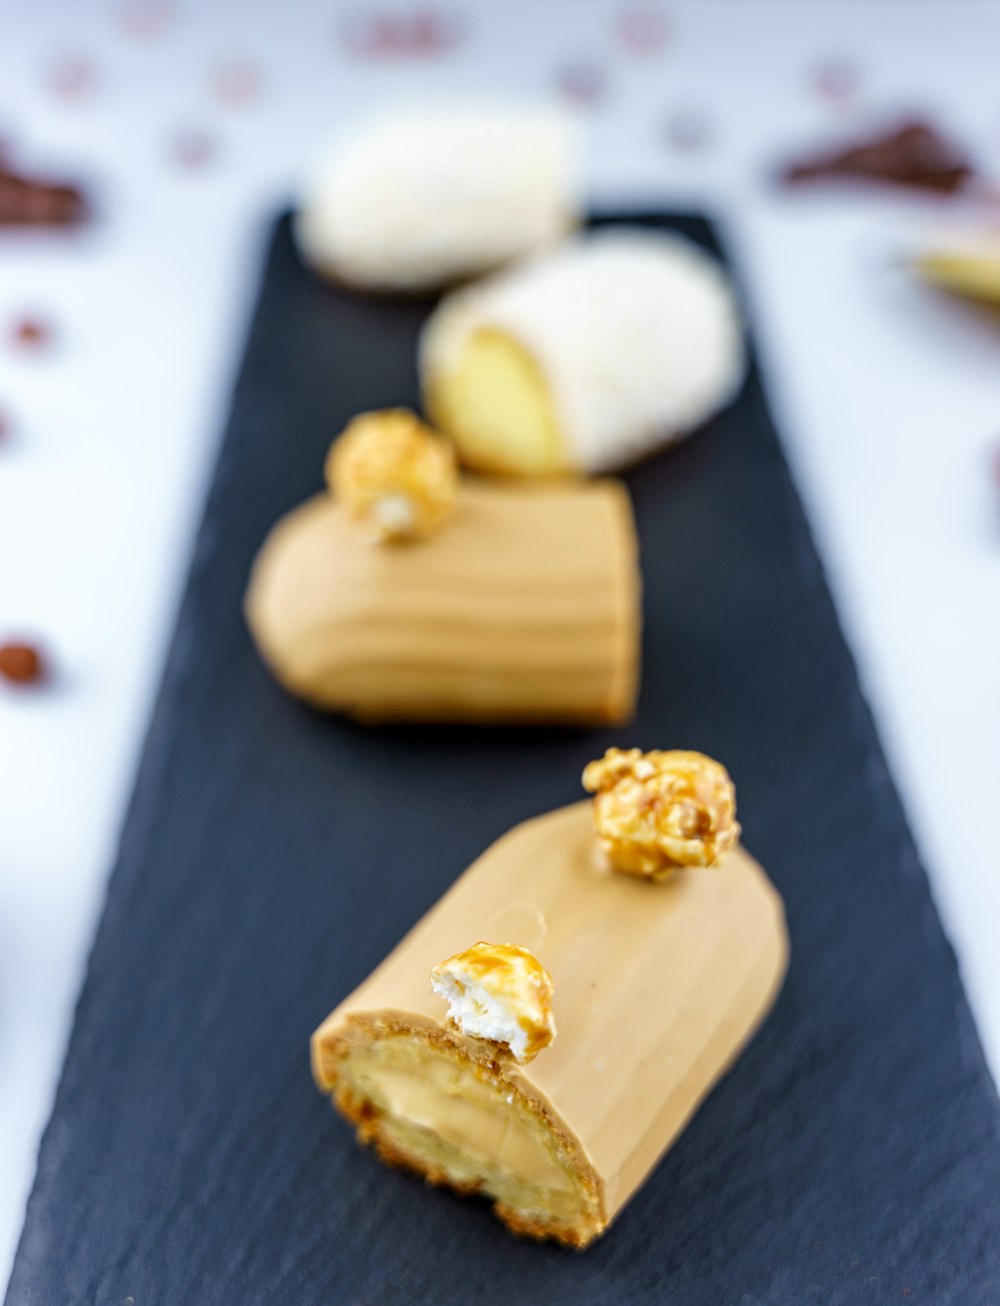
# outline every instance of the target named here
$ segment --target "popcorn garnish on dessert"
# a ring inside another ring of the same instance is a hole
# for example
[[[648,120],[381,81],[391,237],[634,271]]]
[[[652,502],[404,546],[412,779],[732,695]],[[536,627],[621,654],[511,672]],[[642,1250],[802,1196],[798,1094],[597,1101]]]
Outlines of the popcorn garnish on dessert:
[[[453,448],[405,408],[364,413],[353,419],[331,448],[326,465],[326,480],[331,491],[355,518],[365,523],[380,542],[426,537],[438,529],[452,509],[457,490],[457,467]]]
[[[669,886],[649,886],[621,873],[595,873],[593,802],[581,801],[514,826],[480,856],[357,989],[342,1000],[313,1036],[312,1061],[316,1083],[385,1161],[417,1170],[432,1182],[491,1199],[498,1218],[517,1233],[583,1248],[594,1242],[629,1202],[765,1017],[781,985],[789,951],[781,900],[762,869],[739,844],[728,850],[722,874],[678,873]],[[484,1012],[498,979],[500,1015],[513,1032],[519,1015],[548,1036],[549,1006],[532,984],[539,963],[528,952],[487,943],[435,965],[463,940],[490,937],[527,941],[526,934],[493,926],[518,906],[547,920],[543,959],[559,981],[559,1039],[527,1065],[492,1040],[501,1022]],[[449,998],[457,988],[458,1027],[426,978],[431,970]],[[479,1011],[470,1002],[472,1027],[463,1018],[466,999],[482,999]],[[647,1209],[655,1222],[661,1190]],[[741,1082],[752,1093],[753,1075]]]
[[[548,971],[527,949],[513,945],[479,942],[434,967],[431,972],[431,988],[449,1002],[449,1021],[464,1034],[505,1044],[519,1063],[526,1064],[555,1039],[556,1031],[551,1002],[554,986]]]
[[[669,751],[610,748],[602,759],[590,763],[583,772],[582,785],[595,795],[592,814],[600,846],[618,871],[655,880],[665,879],[682,866],[713,866],[738,840],[741,828],[735,818],[735,790],[724,766],[697,751]]]

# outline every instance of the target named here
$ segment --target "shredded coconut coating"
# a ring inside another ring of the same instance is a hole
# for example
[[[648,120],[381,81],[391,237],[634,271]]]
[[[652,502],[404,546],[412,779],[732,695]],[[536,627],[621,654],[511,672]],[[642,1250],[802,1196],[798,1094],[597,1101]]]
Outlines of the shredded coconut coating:
[[[464,1034],[493,1040],[506,1045],[519,1062],[527,1063],[554,1040],[556,1031],[552,1008],[553,982],[547,970],[529,950],[518,946],[481,941],[434,967],[431,973],[432,988],[449,1001],[449,1018]]]
[[[504,332],[519,343],[535,362],[547,383],[570,465],[585,472],[603,472],[619,468],[690,433],[731,400],[740,384],[746,366],[741,321],[733,292],[721,265],[692,243],[676,234],[635,227],[615,226],[573,239],[553,252],[447,296],[429,320],[421,337],[421,374],[426,396],[456,369],[468,339],[481,330]]]
[[[439,529],[453,507],[459,478],[453,448],[408,410],[396,409],[365,413],[355,418],[331,447],[326,464],[326,478],[332,494],[357,519],[363,522],[378,541],[393,541],[425,537]]]
[[[600,846],[617,870],[655,880],[665,879],[680,867],[714,865],[737,842],[741,829],[735,818],[735,790],[724,766],[696,751],[644,751],[611,748],[602,759],[590,763],[583,772],[583,786],[594,795],[594,822]]]
[[[322,273],[375,290],[420,293],[471,278],[553,245],[577,225],[579,210],[575,128],[570,114],[548,106],[460,100],[436,106],[399,106],[362,122],[324,152],[306,188],[295,228],[306,258]]]

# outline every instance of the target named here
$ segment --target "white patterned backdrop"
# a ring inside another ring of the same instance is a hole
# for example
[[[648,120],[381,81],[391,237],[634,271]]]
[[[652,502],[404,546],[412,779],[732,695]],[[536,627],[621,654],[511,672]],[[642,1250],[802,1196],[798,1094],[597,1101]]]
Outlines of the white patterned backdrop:
[[[216,449],[268,227],[321,138],[343,116],[386,98],[452,90],[546,92],[575,102],[590,128],[589,186],[593,199],[706,207],[719,217],[739,270],[782,436],[961,967],[995,1075],[1000,1065],[1000,856],[992,832],[1000,780],[1000,327],[915,286],[901,265],[906,254],[943,223],[1000,221],[990,197],[958,202],[860,189],[782,190],[773,170],[788,155],[913,111],[928,115],[969,148],[987,176],[1000,172],[1000,4],[909,0],[711,0],[626,4],[601,0],[503,0],[441,6],[233,0],[36,0],[0,11],[0,135],[9,165],[84,182],[95,212],[87,227],[67,233],[0,232],[0,639],[27,637],[44,648],[51,675],[37,687],[0,686],[0,1283],[8,1271],[91,940]]]

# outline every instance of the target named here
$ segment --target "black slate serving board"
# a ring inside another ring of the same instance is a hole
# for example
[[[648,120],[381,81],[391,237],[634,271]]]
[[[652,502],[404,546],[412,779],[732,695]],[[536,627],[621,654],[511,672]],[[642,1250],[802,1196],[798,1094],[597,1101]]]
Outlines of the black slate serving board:
[[[1000,1110],[955,971],[754,372],[735,406],[690,443],[631,473],[646,584],[645,677],[635,728],[607,732],[358,728],[299,707],[271,682],[251,650],[239,607],[251,560],[272,521],[318,488],[329,438],[358,409],[415,401],[414,338],[427,309],[352,298],[316,283],[296,259],[287,218],[277,226],[211,496],[80,1004],[9,1290],[11,1306],[374,1303],[767,1303],[915,1302],[972,1306],[1000,1301]],[[747,845],[764,861],[786,900],[794,955],[785,990],[764,1029],[604,1240],[583,1255],[513,1239],[479,1203],[459,1200],[376,1163],[311,1086],[306,1055],[309,1032],[492,839],[517,820],[577,798],[581,766],[612,742],[701,748],[726,760],[736,780]],[[715,247],[702,220],[644,217]]]

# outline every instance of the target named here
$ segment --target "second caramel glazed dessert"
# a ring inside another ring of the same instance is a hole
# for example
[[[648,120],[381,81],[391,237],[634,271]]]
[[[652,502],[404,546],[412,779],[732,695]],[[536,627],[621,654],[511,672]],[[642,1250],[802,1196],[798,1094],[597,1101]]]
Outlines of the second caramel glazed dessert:
[[[483,854],[363,983],[333,1011],[312,1037],[315,1082],[385,1160],[416,1170],[432,1182],[493,1198],[497,1215],[515,1232],[584,1248],[602,1233],[642,1183],[765,1016],[779,990],[788,958],[782,902],[760,866],[739,845],[731,781],[722,766],[699,753],[612,750],[584,773],[597,801],[569,806],[516,826]]]
[[[403,409],[358,417],[334,445],[326,468],[331,493],[315,497],[277,524],[258,555],[245,601],[249,627],[266,662],[289,691],[323,708],[344,712],[364,720],[571,723],[616,723],[632,716],[639,679],[640,581],[630,500],[624,487],[613,480],[532,488],[459,480],[451,447]]]

